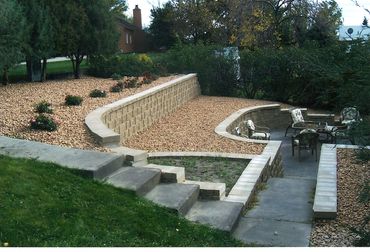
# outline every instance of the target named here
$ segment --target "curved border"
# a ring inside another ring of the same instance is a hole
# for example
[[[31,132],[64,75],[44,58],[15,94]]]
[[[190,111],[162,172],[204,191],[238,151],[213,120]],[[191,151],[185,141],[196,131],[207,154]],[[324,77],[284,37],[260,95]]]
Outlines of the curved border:
[[[246,142],[257,143],[266,143],[264,144],[271,142],[270,140],[260,140],[250,139],[242,137],[237,136],[232,134],[227,131],[228,127],[237,120],[241,117],[251,112],[256,111],[267,108],[279,108],[282,106],[279,104],[272,104],[268,105],[256,106],[253,107],[241,109],[236,112],[235,112],[228,117],[215,128],[215,132],[219,135],[235,140]]]

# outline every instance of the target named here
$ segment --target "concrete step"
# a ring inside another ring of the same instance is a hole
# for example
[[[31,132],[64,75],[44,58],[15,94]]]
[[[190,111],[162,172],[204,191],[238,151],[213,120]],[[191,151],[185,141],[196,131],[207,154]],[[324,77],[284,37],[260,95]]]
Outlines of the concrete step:
[[[186,180],[185,179],[184,184],[196,184],[200,186],[200,192],[199,197],[204,200],[220,200],[224,198],[225,197],[225,193],[226,187],[225,183],[220,183],[206,182],[196,181]]]
[[[130,166],[137,167],[146,167],[144,166],[148,165],[148,163],[147,159],[144,160],[136,162],[127,161],[132,165]]]
[[[137,195],[142,196],[154,188],[160,181],[160,174],[161,174],[160,170],[151,169],[136,167],[121,167],[117,172],[106,178],[106,182],[114,186],[126,189],[135,191]]]
[[[192,185],[172,183],[170,184],[161,184],[157,185],[154,189],[145,195],[144,197],[158,204],[163,206],[174,210],[180,214],[185,215],[188,211],[191,208],[198,198],[199,192],[199,185]]]
[[[146,160],[148,156],[148,154],[146,151],[133,149],[125,147],[119,146],[110,146],[110,150],[113,152],[124,156],[126,161],[131,161],[129,162],[135,163],[141,161]]]
[[[149,164],[144,166],[144,167],[149,168],[160,169],[162,173],[161,178],[161,182],[166,183],[181,183],[185,181],[185,169],[184,167],[170,166],[160,165],[153,164]]]
[[[214,228],[229,232],[233,231],[237,225],[239,219],[244,205],[240,203],[221,201],[197,201],[194,205],[188,212],[185,217],[186,219],[204,224],[209,225]]]

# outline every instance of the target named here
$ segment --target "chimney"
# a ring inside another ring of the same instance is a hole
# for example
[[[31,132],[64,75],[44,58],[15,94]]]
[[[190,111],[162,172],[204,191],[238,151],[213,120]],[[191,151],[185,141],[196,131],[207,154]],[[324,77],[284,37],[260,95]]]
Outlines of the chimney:
[[[134,25],[140,29],[141,31],[142,27],[142,24],[141,9],[139,9],[138,5],[135,5],[135,9],[133,9],[133,19]]]

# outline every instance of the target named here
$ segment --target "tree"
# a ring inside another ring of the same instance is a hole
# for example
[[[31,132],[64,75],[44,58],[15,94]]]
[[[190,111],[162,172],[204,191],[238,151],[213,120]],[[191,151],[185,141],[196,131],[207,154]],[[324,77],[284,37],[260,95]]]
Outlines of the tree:
[[[120,16],[125,18],[127,16],[123,13],[128,10],[126,9],[128,8],[127,5],[126,0],[106,0],[108,5],[109,7],[110,5],[110,12],[115,14],[116,15]]]
[[[75,78],[80,78],[80,65],[84,57],[94,54],[99,54],[110,53],[117,50],[118,34],[114,21],[114,16],[111,12],[112,9],[107,0],[98,0],[94,1],[82,0],[58,0],[49,2],[53,7],[53,14],[57,20],[56,29],[57,48],[60,53],[67,56],[71,59]]]
[[[17,63],[21,60],[23,56],[22,52],[23,42],[25,35],[24,31],[25,29],[25,20],[23,16],[22,10],[15,0],[0,0],[0,67],[3,71],[3,75],[2,82],[5,86],[8,82],[8,69],[13,65]]]
[[[46,78],[46,70],[47,58],[51,57],[55,52],[54,30],[52,20],[49,9],[46,5],[47,1],[45,0],[18,0],[21,6],[23,7],[26,19],[27,27],[26,31],[27,33],[27,38],[23,50],[26,56],[27,70],[28,81],[44,81]]]
[[[175,19],[174,9],[171,3],[172,2],[168,2],[162,6],[164,7],[154,7],[151,11],[152,22],[149,27],[149,31],[154,48],[158,49],[162,47],[169,48],[175,44],[176,38],[174,31],[174,17]]]
[[[337,32],[341,23],[341,11],[337,3],[333,0],[324,1],[319,4],[317,11],[313,17],[313,22],[307,33],[308,39],[312,40],[316,40],[321,46],[328,45],[329,43],[337,40]]]

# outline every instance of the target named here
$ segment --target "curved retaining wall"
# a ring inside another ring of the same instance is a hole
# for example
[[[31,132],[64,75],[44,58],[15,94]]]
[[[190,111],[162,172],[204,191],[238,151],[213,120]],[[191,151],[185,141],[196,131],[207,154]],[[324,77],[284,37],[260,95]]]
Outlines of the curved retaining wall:
[[[99,143],[103,145],[114,145],[118,144],[123,140],[147,128],[160,118],[169,114],[188,101],[200,95],[200,89],[196,74],[189,74],[176,79],[136,94],[99,108],[91,112],[85,119],[85,123]]]

